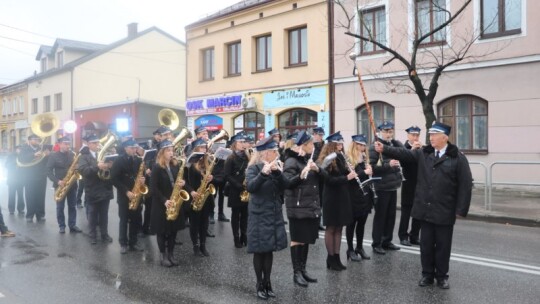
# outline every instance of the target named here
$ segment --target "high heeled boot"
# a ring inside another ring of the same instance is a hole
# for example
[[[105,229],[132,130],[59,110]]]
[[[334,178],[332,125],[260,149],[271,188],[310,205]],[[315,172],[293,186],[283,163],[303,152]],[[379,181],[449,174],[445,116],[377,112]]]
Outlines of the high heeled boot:
[[[326,261],[327,269],[329,269],[337,271],[341,271],[342,269],[341,267],[337,265],[334,255],[328,255]]]
[[[256,293],[257,297],[261,299],[266,300],[268,299],[268,295],[267,295],[265,287],[262,282],[257,282],[256,289]]]
[[[303,287],[307,287],[308,285],[307,281],[304,278],[302,274],[301,269],[300,259],[302,254],[301,249],[302,251],[302,246],[298,245],[290,247],[292,264],[293,266],[293,280],[295,284],[300,286]]]
[[[161,266],[167,267],[171,267],[172,265],[168,257],[168,255],[167,251],[163,252],[162,251],[160,258],[160,262]]]
[[[369,260],[370,258],[370,256],[366,253],[362,247],[357,247],[355,250],[356,253],[359,254],[362,259]]]
[[[348,251],[347,249],[347,260],[351,260],[357,262],[361,261],[361,259],[356,253],[354,250],[349,249]]]
[[[275,298],[276,296],[272,288],[272,286],[270,280],[268,279],[264,285],[265,285],[266,296],[267,295],[269,297]]]
[[[340,258],[340,254],[335,254],[334,256],[336,265],[343,270],[345,270],[348,268],[342,264]]]
[[[305,244],[300,247],[302,247],[301,264],[301,272],[303,277],[306,281],[310,283],[315,283],[319,281],[317,279],[312,277],[307,273],[306,268],[308,253],[309,249],[309,245],[307,244]]]

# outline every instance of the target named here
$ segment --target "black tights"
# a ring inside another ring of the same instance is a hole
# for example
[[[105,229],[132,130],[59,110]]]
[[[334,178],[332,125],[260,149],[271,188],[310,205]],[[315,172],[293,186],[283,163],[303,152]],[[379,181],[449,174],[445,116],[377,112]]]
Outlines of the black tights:
[[[175,243],[177,232],[172,232],[174,233],[169,233],[157,234],[157,239],[158,247],[161,253],[164,253],[166,248],[169,253],[171,253],[174,251]]]
[[[258,283],[263,282],[270,282],[270,277],[272,268],[273,260],[273,252],[266,252],[264,253],[254,253],[253,262],[255,272]]]
[[[325,243],[328,254],[329,255],[333,256],[331,255],[339,254],[340,250],[342,231],[343,226],[328,226],[326,227],[325,236]]]
[[[362,247],[364,232],[365,224],[367,220],[369,214],[365,214],[355,218],[352,224],[346,226],[346,236],[348,248],[349,252],[350,251],[354,250],[353,245],[353,240],[355,229],[356,231],[356,237],[357,247],[360,248]]]

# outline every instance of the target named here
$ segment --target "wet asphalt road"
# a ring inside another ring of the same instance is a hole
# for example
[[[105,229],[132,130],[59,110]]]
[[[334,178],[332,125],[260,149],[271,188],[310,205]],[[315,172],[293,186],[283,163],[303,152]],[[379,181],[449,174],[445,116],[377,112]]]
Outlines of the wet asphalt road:
[[[78,209],[78,224],[85,232],[81,234],[58,234],[52,190],[48,188],[45,223],[26,223],[25,218],[7,213],[7,190],[4,184],[0,186],[0,204],[7,225],[18,235],[14,238],[0,239],[0,303],[233,303],[265,302],[255,299],[255,278],[252,268],[252,255],[247,254],[244,249],[234,249],[230,223],[217,222],[211,226],[217,237],[207,239],[210,258],[193,257],[187,229],[180,232],[178,238],[185,244],[176,248],[176,257],[181,259],[179,267],[167,268],[159,267],[159,254],[154,236],[140,240],[140,244],[145,248],[145,252],[120,255],[118,240],[118,220],[116,203],[112,200],[109,216],[109,231],[115,242],[108,244],[89,245],[85,209]],[[307,269],[320,281],[305,288],[293,286],[289,249],[275,253],[272,281],[277,297],[271,303],[533,303],[537,303],[540,296],[540,228],[523,227],[471,221],[459,221],[454,231],[453,256],[450,266],[450,290],[441,290],[436,287],[421,288],[416,285],[420,275],[420,263],[418,247],[409,248],[375,257],[369,247],[371,216],[366,228],[364,247],[373,259],[357,263],[347,262],[348,270],[340,272],[328,271],[325,266],[326,252],[322,236],[310,250]],[[345,260],[346,242],[342,246],[342,260]]]

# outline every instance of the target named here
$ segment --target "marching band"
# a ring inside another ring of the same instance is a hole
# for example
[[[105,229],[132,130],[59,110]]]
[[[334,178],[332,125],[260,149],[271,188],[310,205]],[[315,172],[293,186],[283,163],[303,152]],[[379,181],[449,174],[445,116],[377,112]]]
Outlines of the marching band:
[[[178,128],[178,117],[166,110],[160,117],[161,126],[154,132],[152,140],[140,144],[128,136],[120,139],[110,131],[100,139],[95,133],[84,138],[85,144],[77,154],[71,151],[71,138],[66,136],[58,140],[59,150],[51,154],[44,140],[50,133],[35,130],[17,156],[16,163],[24,173],[24,185],[27,207],[26,220],[44,221],[46,175],[53,182],[57,204],[57,219],[60,233],[66,233],[64,205],[68,204],[68,227],[72,233],[83,231],[76,225],[76,203],[84,189],[90,244],[97,244],[98,231],[104,243],[112,243],[108,230],[109,203],[113,198],[114,185],[118,204],[120,253],[144,250],[137,240],[140,236],[155,235],[160,253],[160,265],[164,267],[179,266],[179,261],[174,255],[177,232],[189,226],[194,255],[208,258],[207,236],[213,236],[208,226],[213,219],[214,201],[217,187],[222,188],[231,209],[231,224],[234,248],[246,247],[248,253],[253,253],[253,264],[256,277],[256,294],[261,300],[276,296],[271,284],[273,253],[288,247],[282,204],[285,208],[290,230],[290,247],[294,284],[305,287],[318,281],[305,271],[309,246],[319,238],[319,230],[324,230],[324,241],[328,253],[326,264],[328,269],[339,271],[347,269],[339,257],[343,227],[346,226],[347,260],[356,261],[371,259],[362,246],[366,219],[375,205],[373,248],[375,253],[384,254],[385,250],[400,250],[392,241],[396,207],[396,189],[401,185],[403,176],[399,162],[369,148],[367,136],[361,134],[353,136],[349,148],[345,151],[343,138],[339,131],[323,139],[324,130],[320,127],[291,134],[285,144],[281,142],[281,135],[277,129],[272,130],[252,148],[253,139],[242,131],[229,138],[224,129],[211,140],[205,127],[195,129],[196,138],[189,144],[184,143],[192,134],[185,127],[176,138],[172,132]],[[406,213],[402,214],[401,245],[418,244],[419,224],[413,220],[413,231],[407,232],[414,191]],[[400,148],[402,144],[393,139],[393,123],[385,122],[379,126],[381,144]],[[417,137],[406,144],[408,149],[422,149]],[[372,175],[382,177],[381,182],[363,187]],[[1,221],[0,225],[2,236],[15,236]],[[15,199],[10,187],[10,213],[15,212]],[[218,220],[228,222],[220,205]],[[220,141],[227,141],[227,148],[213,146]],[[17,210],[24,214],[24,202],[18,203]],[[410,127],[408,133],[419,133],[419,127]],[[416,179],[410,174],[411,168],[406,168],[407,178]],[[353,241],[356,234],[356,248]]]

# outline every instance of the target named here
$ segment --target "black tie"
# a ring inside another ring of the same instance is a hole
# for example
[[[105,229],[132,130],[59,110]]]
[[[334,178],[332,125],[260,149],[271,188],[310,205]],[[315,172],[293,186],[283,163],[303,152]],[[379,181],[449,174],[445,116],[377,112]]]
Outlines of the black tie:
[[[440,154],[438,153],[440,153],[437,149],[436,153],[435,160],[439,160],[440,156],[439,157]]]

